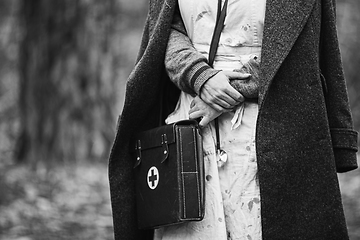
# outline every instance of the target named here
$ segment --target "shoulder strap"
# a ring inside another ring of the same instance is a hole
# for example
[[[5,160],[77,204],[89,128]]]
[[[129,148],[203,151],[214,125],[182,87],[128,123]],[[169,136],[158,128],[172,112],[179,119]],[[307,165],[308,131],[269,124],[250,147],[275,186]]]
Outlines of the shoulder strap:
[[[226,17],[227,11],[228,0],[225,0],[222,10],[221,7],[221,0],[218,0],[218,3],[217,18],[210,46],[209,56],[208,61],[208,63],[212,68],[216,54],[218,47],[220,36],[224,26],[224,22]],[[219,153],[221,151],[220,140],[219,125],[217,117],[214,121],[215,121],[216,139],[216,148]]]
[[[217,20],[215,26],[214,31],[211,42],[210,47],[208,62],[208,63],[212,68],[215,57],[217,50],[220,37],[222,31],[224,26],[224,23],[227,11],[228,0],[225,0],[222,10],[221,9],[221,0],[218,0],[218,5]]]

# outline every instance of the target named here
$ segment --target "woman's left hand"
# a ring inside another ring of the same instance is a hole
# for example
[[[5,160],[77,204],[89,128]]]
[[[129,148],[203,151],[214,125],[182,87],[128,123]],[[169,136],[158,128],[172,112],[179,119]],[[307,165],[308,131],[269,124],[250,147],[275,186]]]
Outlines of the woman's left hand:
[[[191,103],[190,107],[189,116],[190,119],[194,119],[201,118],[201,120],[199,123],[200,126],[203,127],[207,125],[210,122],[222,114],[222,112],[216,110],[211,107],[200,98],[201,97],[196,96]]]

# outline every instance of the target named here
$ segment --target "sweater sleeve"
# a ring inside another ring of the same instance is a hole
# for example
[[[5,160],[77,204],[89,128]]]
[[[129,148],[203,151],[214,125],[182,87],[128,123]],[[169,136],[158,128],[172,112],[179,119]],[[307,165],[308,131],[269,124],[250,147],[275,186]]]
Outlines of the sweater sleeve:
[[[165,67],[168,75],[171,80],[180,90],[193,95],[199,95],[202,85],[209,79],[220,71],[212,68],[208,65],[206,57],[195,49],[190,39],[187,35],[185,27],[180,14],[179,8],[176,8],[174,16],[165,57]]]
[[[330,128],[336,164],[337,170],[339,172],[346,172],[357,168],[357,164],[356,153],[358,149],[357,138],[358,140],[358,133],[353,130],[353,125],[348,98],[340,54],[339,46],[336,27],[335,5],[335,1],[331,0],[324,0],[322,8],[322,20],[321,33],[322,35],[320,69],[321,67],[321,76],[325,86],[326,92],[325,97],[327,108],[327,112]]]

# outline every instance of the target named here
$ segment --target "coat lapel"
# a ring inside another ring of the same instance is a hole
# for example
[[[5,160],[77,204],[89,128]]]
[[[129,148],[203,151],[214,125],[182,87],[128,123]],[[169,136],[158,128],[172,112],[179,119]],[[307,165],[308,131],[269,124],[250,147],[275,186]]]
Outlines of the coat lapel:
[[[270,85],[274,77],[280,66],[288,54],[303,28],[309,16],[314,5],[315,0],[267,0],[266,7],[262,52],[261,68],[262,80],[260,89],[259,100],[260,105],[264,102]]]

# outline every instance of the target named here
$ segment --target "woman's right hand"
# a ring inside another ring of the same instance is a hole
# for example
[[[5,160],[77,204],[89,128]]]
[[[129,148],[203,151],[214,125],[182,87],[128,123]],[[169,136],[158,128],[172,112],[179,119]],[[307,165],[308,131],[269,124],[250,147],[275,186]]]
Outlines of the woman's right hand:
[[[200,98],[212,108],[219,112],[224,112],[232,109],[239,104],[244,101],[244,96],[232,87],[229,82],[230,79],[246,79],[251,76],[250,74],[237,72],[225,71],[227,72],[220,71],[215,75],[211,78],[205,82],[200,91]]]

